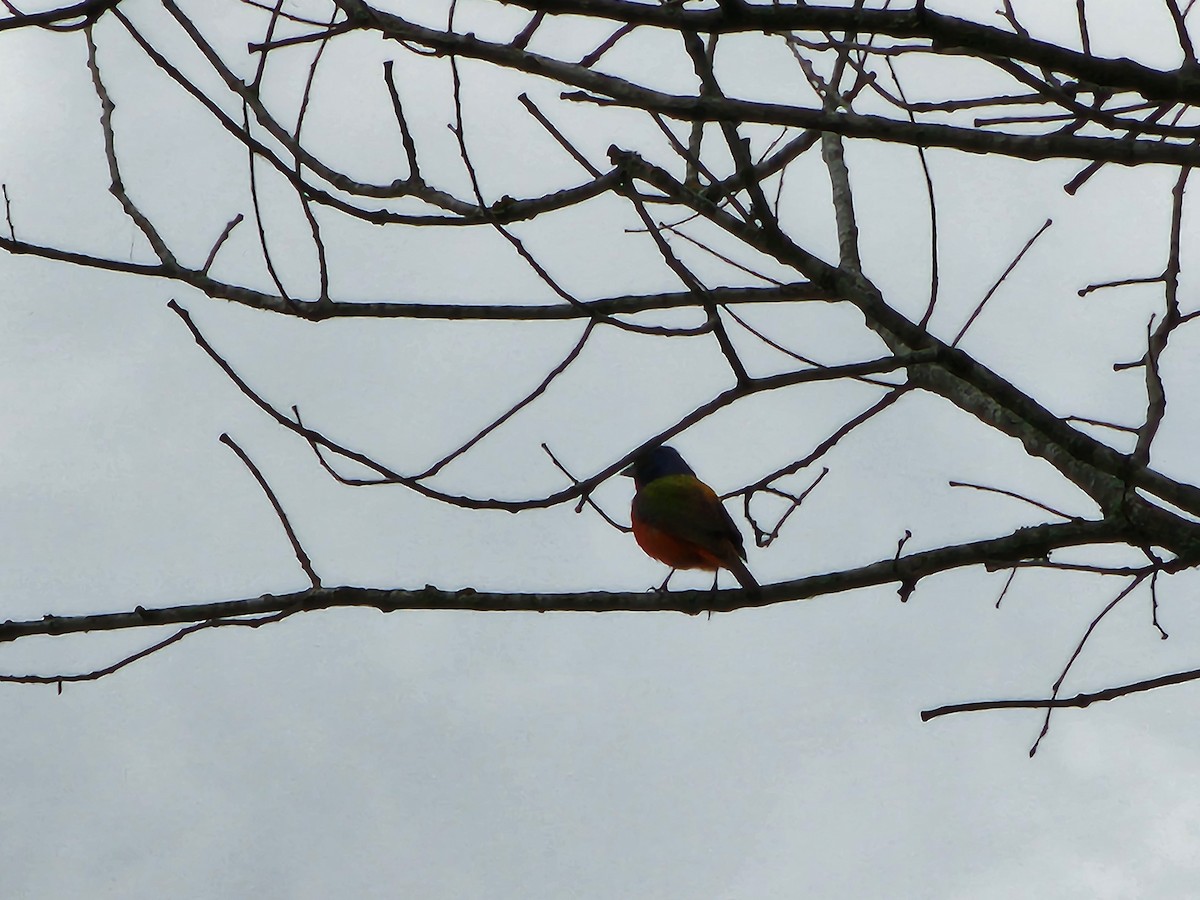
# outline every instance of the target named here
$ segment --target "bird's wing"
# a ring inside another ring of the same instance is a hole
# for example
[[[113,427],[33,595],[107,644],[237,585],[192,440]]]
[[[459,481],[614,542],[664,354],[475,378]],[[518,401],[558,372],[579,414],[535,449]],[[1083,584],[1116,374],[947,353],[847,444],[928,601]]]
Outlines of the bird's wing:
[[[644,486],[635,497],[636,514],[641,521],[683,540],[698,545],[720,559],[728,556],[730,545],[739,558],[745,558],[743,538],[732,518],[712,489],[691,475],[675,475],[657,479]]]

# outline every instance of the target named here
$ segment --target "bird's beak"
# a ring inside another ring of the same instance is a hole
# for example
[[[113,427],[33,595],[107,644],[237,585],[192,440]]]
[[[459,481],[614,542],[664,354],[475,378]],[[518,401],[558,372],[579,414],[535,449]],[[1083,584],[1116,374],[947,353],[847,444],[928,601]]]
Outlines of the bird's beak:
[[[632,464],[627,467],[619,472],[618,474],[622,476],[635,477],[635,464]]]

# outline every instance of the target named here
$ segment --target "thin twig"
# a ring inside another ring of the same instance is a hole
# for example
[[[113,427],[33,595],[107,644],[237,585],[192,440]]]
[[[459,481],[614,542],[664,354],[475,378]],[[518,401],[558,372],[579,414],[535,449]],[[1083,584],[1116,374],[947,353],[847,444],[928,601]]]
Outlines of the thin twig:
[[[720,252],[686,233],[679,228],[663,223],[661,227],[729,266],[753,277],[774,285],[782,286],[784,282],[750,268],[736,261],[729,256]]]
[[[1158,618],[1158,610],[1159,606],[1157,590],[1158,577],[1162,569],[1156,568],[1151,577],[1150,585],[1152,622],[1153,627],[1158,631],[1162,640],[1167,640],[1169,637],[1168,633],[1162,628]],[[1147,554],[1157,565],[1161,566],[1161,561],[1156,558],[1149,550]]]
[[[1163,0],[1171,17],[1176,30],[1178,40],[1185,57],[1185,65],[1194,67],[1197,63],[1195,49],[1189,33],[1184,15],[1173,0]]]
[[[1172,190],[1172,215],[1169,236],[1168,260],[1162,276],[1164,287],[1165,310],[1158,327],[1152,330],[1148,327],[1145,373],[1147,398],[1147,410],[1143,426],[1139,429],[1137,443],[1130,460],[1134,466],[1143,467],[1149,464],[1151,445],[1165,416],[1167,403],[1166,393],[1159,366],[1159,361],[1173,331],[1180,323],[1180,311],[1178,298],[1179,276],[1181,267],[1180,244],[1186,182],[1191,171],[1190,167],[1182,167]]]
[[[825,368],[824,364],[796,352],[772,339],[761,330],[753,326],[745,319],[736,313],[726,305],[722,303],[721,308],[726,314],[745,330],[770,347],[804,364],[818,368]],[[893,383],[874,378],[864,376],[853,380],[878,387],[893,388],[897,386]]]
[[[603,175],[561,132],[541,111],[523,91],[518,97],[519,101],[534,118],[579,164],[586,171],[594,177],[599,178]]]
[[[587,310],[594,320],[623,330],[645,334],[680,336],[694,336],[712,330],[711,322],[697,328],[687,329],[670,329],[659,326],[648,326],[626,322],[607,316],[599,315],[558,283],[515,234],[494,218],[490,218],[489,224],[510,244],[517,253],[544,283],[558,296],[581,311]],[[452,94],[456,120],[450,128],[457,140],[462,161],[467,172],[480,209],[490,209],[484,200],[478,177],[467,148],[461,98],[461,80],[456,59],[450,56],[453,89]]]
[[[356,30],[360,27],[352,20],[345,20],[337,24],[315,23],[323,26],[321,31],[298,35],[271,41],[247,43],[247,51],[254,53],[264,53],[283,48],[300,46],[320,41],[324,41]]]
[[[255,478],[271,504],[287,536],[299,564],[309,578],[313,587],[319,589],[322,585],[320,579],[313,568],[310,559],[301,544],[281,504],[260,470],[244,451],[227,433],[223,433],[218,440],[230,447]]]
[[[1084,424],[1096,426],[1132,434],[1137,434],[1138,429],[1134,427],[1118,424],[1101,420],[1078,416],[1066,416],[1063,421],[1070,422],[1078,422]]]
[[[576,344],[533,390],[502,414],[453,451],[444,456],[427,469],[414,477],[418,479],[426,479],[435,475],[450,462],[464,454],[479,442],[502,425],[544,393],[553,381],[567,369],[581,354],[597,323],[593,320],[589,320]]]
[[[249,90],[256,94],[260,91],[262,79],[264,74],[268,55],[276,27],[278,23],[284,0],[277,0],[269,18],[264,39],[260,46],[263,48],[259,54],[255,74],[249,86]]]
[[[1027,252],[1037,240],[1052,224],[1052,220],[1048,218],[1022,248],[997,280],[987,292],[950,344],[951,347],[956,347],[967,331],[980,314],[987,303],[1006,278],[1016,267]]]
[[[47,684],[57,684],[60,695],[63,683],[72,683],[94,681],[115,673],[137,661],[144,659],[198,632],[208,629],[233,626],[255,628],[280,621],[301,610],[295,606],[255,619],[209,619],[181,629],[170,636],[142,650],[127,656],[114,663],[85,673],[44,675],[27,674],[23,675],[0,674],[0,683]],[[141,612],[147,612],[140,607]]]
[[[329,292],[329,270],[325,245],[321,233],[320,224],[312,209],[312,203],[304,191],[297,186],[302,183],[300,158],[296,155],[294,162],[296,193],[309,228],[317,258],[319,283],[318,294],[318,305],[327,306],[331,300]],[[308,70],[293,136],[294,144],[301,147],[301,135],[318,67],[328,45],[328,34],[320,43]],[[329,20],[331,27],[336,18],[338,11],[336,5]]]
[[[281,11],[279,14],[281,18],[300,24],[319,26],[325,24],[320,21]],[[239,0],[245,4],[269,12],[273,11],[273,7],[259,0]]]
[[[831,470],[824,466],[815,479],[798,496],[774,487],[763,488],[758,491],[781,497],[788,500],[790,503],[769,532],[760,527],[751,510],[751,501],[755,492],[749,491],[733,493],[725,496],[729,497],[743,494],[743,504],[745,516],[754,533],[756,546],[763,548],[769,547],[780,535],[785,522],[802,504],[805,499],[813,492]]]
[[[1041,502],[1015,492],[999,488],[952,480],[947,483],[951,487],[960,487],[998,494],[1016,499],[1034,506],[1066,520],[1078,518]]]
[[[918,324],[923,328],[927,327],[935,309],[939,290],[939,238],[937,208],[934,185],[924,147],[918,145],[916,149],[925,181],[930,223],[930,283],[929,300]],[[916,119],[895,69],[890,59],[885,59],[887,65],[910,121],[915,125]]]
[[[1099,623],[1117,604],[1131,593],[1144,579],[1146,575],[1137,575],[1130,584],[1115,596],[1092,620],[1059,676],[1054,683],[1051,694],[1051,699],[1057,699],[1059,691],[1072,666],[1082,651],[1086,643]],[[1033,757],[1036,753],[1041,741],[1048,732],[1053,707],[1048,706],[1041,731],[1029,751],[1029,756]]]
[[[1090,284],[1081,289],[1077,290],[1077,295],[1081,298],[1091,293],[1099,290],[1125,286],[1160,283],[1163,279],[1162,275],[1157,275],[1152,277],[1140,277],[1120,279],[1112,281]]]
[[[580,59],[578,66],[587,69],[593,66],[622,38],[633,32],[636,26],[630,22],[618,28],[607,38],[593,50]]]
[[[623,525],[613,519],[592,500],[590,490],[580,495],[580,497],[574,509],[577,514],[581,512],[585,504],[591,507],[606,522],[620,532],[627,533],[632,531],[631,526]],[[547,444],[543,442],[539,446],[549,457],[554,465],[569,479],[576,485],[582,484],[563,464],[550,449]]]
[[[1077,19],[1083,53],[1090,56],[1091,52],[1090,35],[1086,15],[1085,6],[1086,0],[1076,0]]]
[[[16,237],[12,218],[10,197],[8,191],[7,182],[0,185],[0,190],[2,190],[4,202],[6,224],[7,222],[11,240],[16,241]]]
[[[1001,591],[995,602],[994,608],[999,609],[1002,601],[1006,595],[1015,577],[1018,567],[1014,565],[1010,569],[1009,574]]]
[[[173,253],[151,222],[141,211],[128,195],[121,175],[117,157],[112,117],[115,107],[102,80],[92,28],[90,23],[84,30],[87,49],[87,60],[95,91],[100,102],[101,110],[100,120],[110,178],[110,192],[117,199],[125,213],[144,235],[163,266],[169,269],[179,268]]]
[[[1138,693],[1200,680],[1200,669],[1194,669],[1121,685],[1093,692],[1083,692],[1068,698],[1018,699],[987,701],[977,701],[968,703],[952,704],[923,711],[920,715],[923,722],[943,716],[963,712],[1005,709],[1030,709],[1085,708],[1096,702],[1104,702]]]
[[[546,15],[544,11],[539,11],[535,12],[523,29],[510,41],[510,46],[519,49],[525,49],[544,20]]]
[[[630,182],[622,193],[630,202],[652,238],[664,261],[683,283],[701,299],[708,316],[706,326],[714,335],[726,360],[739,384],[746,384],[750,378],[725,328],[707,287],[692,273],[673,251],[646,209],[634,186]]]
[[[219,236],[213,245],[200,271],[203,274],[207,274],[211,268],[219,251],[228,238],[235,227],[243,221],[244,217],[242,213],[239,213],[227,223]]]
[[[248,146],[248,168],[249,186],[257,233],[264,263],[271,279],[286,304],[293,305],[294,303],[276,270],[268,244],[263,216],[258,194],[254,150]],[[250,129],[248,104],[243,103],[243,128],[248,134]]]
[[[749,493],[767,488],[775,480],[802,470],[829,452],[839,441],[861,425],[873,418],[896,402],[911,389],[908,385],[896,386],[867,409],[847,421],[822,441],[806,456],[765,476],[756,482],[741,489],[738,493]]]
[[[393,60],[388,60],[383,63],[384,82],[388,89],[392,104],[393,112],[398,124],[409,167],[408,181],[420,184],[421,178],[416,145],[409,127],[394,78]]]
[[[677,155],[685,161],[686,171],[684,185],[690,190],[704,194],[711,200],[717,200],[712,191],[721,181],[707,166],[698,152],[700,145],[693,132],[687,146],[683,145],[660,114],[651,112],[651,118],[666,138]],[[736,195],[736,189],[720,195],[720,202],[727,203],[734,208],[743,221],[750,222],[753,218]],[[701,175],[710,183],[706,186],[701,188],[699,179]]]

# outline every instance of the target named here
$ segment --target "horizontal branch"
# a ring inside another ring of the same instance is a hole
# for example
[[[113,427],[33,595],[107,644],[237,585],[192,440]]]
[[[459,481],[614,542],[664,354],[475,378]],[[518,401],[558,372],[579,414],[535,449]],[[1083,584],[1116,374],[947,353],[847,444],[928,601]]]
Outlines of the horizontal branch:
[[[507,5],[515,5],[547,13],[597,17],[625,23],[704,33],[813,31],[875,34],[901,39],[928,39],[933,48],[951,48],[981,57],[994,56],[1004,57],[1075,77],[1081,81],[1117,91],[1136,91],[1148,99],[1200,102],[1200,71],[1193,66],[1172,70],[1158,70],[1126,58],[1112,59],[1096,56],[1024,35],[926,9],[923,2],[910,9],[863,9],[802,2],[784,5],[759,3],[686,10],[675,4],[651,4],[626,0],[500,0]]]
[[[117,6],[120,0],[83,0],[80,2],[59,8],[33,13],[21,13],[0,18],[0,31],[29,27],[52,28],[56,25],[60,27],[80,27],[99,18],[102,14]]]
[[[1188,682],[1200,679],[1200,668],[1130,683],[1092,692],[1082,692],[1071,697],[1060,698],[1011,699],[987,701],[976,701],[946,705],[920,712],[922,721],[928,721],[942,716],[964,712],[1006,709],[1026,709],[1085,708],[1093,703],[1108,701],[1124,696]]]
[[[751,599],[744,590],[655,592],[519,593],[440,590],[430,585],[418,590],[384,589],[349,586],[311,589],[294,593],[201,604],[146,609],[140,606],[129,612],[74,616],[48,615],[36,620],[7,621],[0,625],[0,644],[33,635],[57,635],[198,622],[242,616],[351,607],[373,608],[385,612],[404,610],[447,610],[501,612],[678,612],[692,614],[704,611],[725,612],[805,599],[898,582],[908,593],[921,578],[954,569],[981,564],[1010,563],[1044,556],[1058,548],[1121,541],[1121,526],[1105,521],[1074,521],[1024,528],[1003,537],[935,549],[843,571],[815,575],[762,587],[761,596]]]
[[[551,304],[408,302],[353,300],[323,302],[285,297],[211,278],[205,271],[160,263],[141,263],[89,255],[0,236],[0,250],[101,270],[171,280],[191,286],[212,298],[226,300],[257,309],[317,321],[339,318],[403,318],[457,320],[559,321],[585,319],[591,317],[703,306],[707,299],[688,291],[638,295],[624,295],[583,302],[579,305],[556,303]],[[724,305],[839,299],[831,291],[804,281],[775,287],[717,287],[708,290],[709,299]]]
[[[770,124],[832,132],[846,137],[872,139],[924,147],[940,147],[1033,160],[1071,158],[1134,165],[1152,163],[1197,164],[1200,154],[1192,143],[1130,140],[1126,137],[1083,136],[1061,130],[1035,135],[994,132],[937,123],[919,123],[882,117],[706,95],[692,96],[666,93],[550,57],[515,48],[509,44],[485,41],[472,34],[461,34],[420,26],[394,15],[375,10],[362,3],[344,0],[343,5],[367,27],[377,29],[386,37],[422,44],[441,52],[484,61],[580,88],[590,94],[566,95],[571,99],[629,106],[681,120]],[[1180,90],[1191,82],[1181,76]],[[1184,100],[1184,94],[1172,94],[1173,99]],[[653,9],[639,3],[638,8]]]

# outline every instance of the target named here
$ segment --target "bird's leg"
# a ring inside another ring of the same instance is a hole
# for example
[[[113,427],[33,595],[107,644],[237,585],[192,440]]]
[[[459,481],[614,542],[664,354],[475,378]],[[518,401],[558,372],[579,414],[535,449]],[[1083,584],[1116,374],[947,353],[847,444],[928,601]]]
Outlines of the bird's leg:
[[[677,570],[675,568],[671,568],[663,583],[656,589],[656,593],[662,594],[667,592],[667,586],[671,577],[674,575]]]
[[[710,590],[710,597],[715,604],[715,595],[718,587],[719,569],[714,571],[714,579],[712,587]],[[710,607],[707,611],[707,616],[708,620],[711,620],[713,611],[710,604]]]

